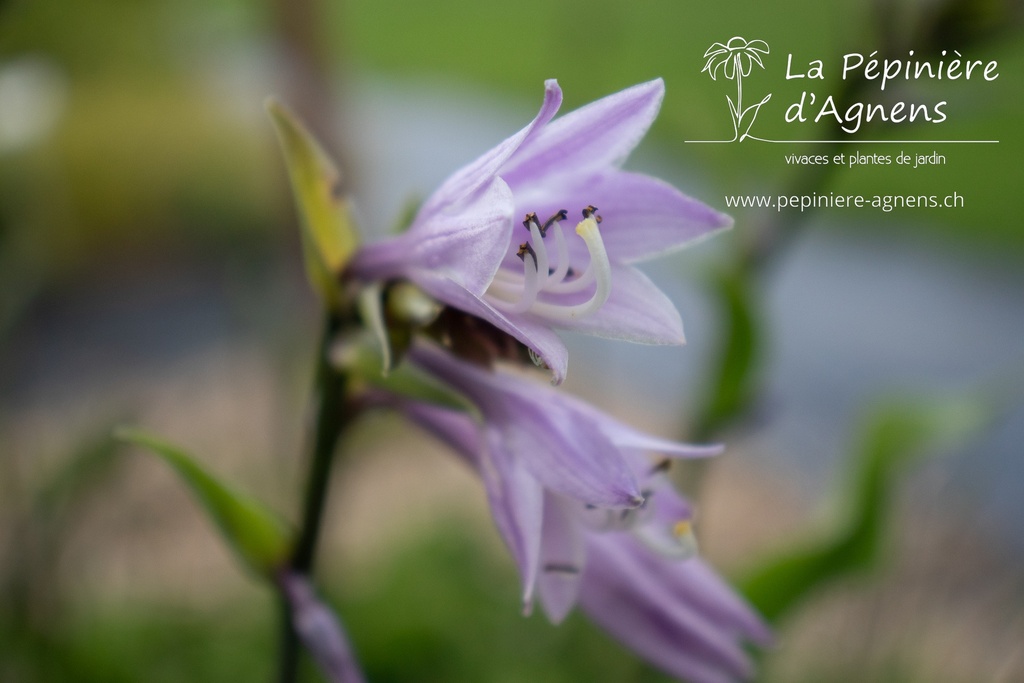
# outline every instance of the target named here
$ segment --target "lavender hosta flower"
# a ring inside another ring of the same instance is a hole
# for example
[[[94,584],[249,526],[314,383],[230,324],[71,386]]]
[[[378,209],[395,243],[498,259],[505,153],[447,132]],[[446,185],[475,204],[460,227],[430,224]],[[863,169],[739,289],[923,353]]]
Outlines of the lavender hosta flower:
[[[364,246],[356,255],[350,271],[361,280],[407,278],[444,303],[481,318],[520,341],[551,369],[556,383],[565,377],[568,353],[555,328],[651,344],[678,344],[684,341],[681,319],[670,300],[632,264],[680,247],[732,224],[730,219],[655,178],[620,170],[620,166],[643,137],[659,111],[665,84],[659,79],[623,90],[552,121],[563,97],[556,80],[547,81],[541,110],[530,124],[448,178],[423,205],[408,231],[391,239]],[[582,215],[571,235],[561,225],[572,211]]]
[[[690,507],[665,477],[663,465],[652,465],[645,455],[650,450],[677,457],[710,455],[720,450],[714,447],[693,447],[652,437],[626,426],[582,402],[514,377],[501,377],[488,387],[505,386],[508,395],[491,397],[489,403],[507,403],[509,421],[520,406],[520,392],[530,385],[537,408],[571,420],[566,428],[577,434],[598,433],[612,445],[637,482],[644,502],[633,508],[598,506],[547,487],[524,462],[530,455],[513,447],[505,438],[513,428],[497,419],[494,406],[481,407],[482,425],[466,414],[415,401],[400,404],[407,415],[449,444],[478,471],[484,481],[495,522],[518,564],[524,583],[524,605],[530,606],[535,589],[550,620],[560,622],[577,602],[599,624],[652,663],[675,675],[697,683],[713,683],[751,677],[751,665],[742,647],[745,641],[766,643],[771,636],[761,621],[695,553]],[[461,390],[481,370],[437,367],[440,357],[419,363]],[[524,414],[518,429],[539,433],[552,428]],[[548,459],[564,457],[556,452],[547,452]]]

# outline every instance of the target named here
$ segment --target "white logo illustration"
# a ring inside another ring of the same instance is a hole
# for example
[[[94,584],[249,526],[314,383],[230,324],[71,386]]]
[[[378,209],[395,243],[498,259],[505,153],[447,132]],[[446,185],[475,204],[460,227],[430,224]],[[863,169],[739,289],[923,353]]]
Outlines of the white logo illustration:
[[[735,101],[728,95],[726,96],[734,129],[734,137],[726,142],[742,141],[747,138],[759,139],[749,134],[759,110],[771,97],[770,93],[758,102],[745,108],[743,106],[743,78],[749,76],[755,63],[764,70],[761,56],[770,53],[769,45],[763,40],[748,40],[736,35],[725,44],[716,42],[703,54],[707,61],[701,72],[707,71],[714,81],[720,70],[726,79],[736,79],[737,92]]]

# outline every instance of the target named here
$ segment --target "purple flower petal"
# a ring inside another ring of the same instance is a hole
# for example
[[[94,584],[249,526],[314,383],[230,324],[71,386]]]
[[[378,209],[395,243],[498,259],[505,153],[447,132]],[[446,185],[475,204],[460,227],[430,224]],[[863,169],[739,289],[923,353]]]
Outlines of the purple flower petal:
[[[470,203],[457,211],[432,213],[424,220],[418,222],[407,232],[391,240],[366,245],[356,253],[351,267],[353,274],[364,279],[384,279],[407,277],[422,286],[440,278],[451,279],[476,296],[482,295],[493,278],[507,247],[512,231],[513,198],[508,187],[501,179],[493,178],[474,197]]]
[[[597,311],[576,321],[574,330],[597,336],[646,344],[676,345],[685,343],[682,321],[676,308],[663,292],[641,272],[632,267],[624,266],[614,269],[611,293],[605,304]]]
[[[506,449],[518,455],[535,477],[547,487],[586,503],[610,507],[633,507],[640,502],[639,487],[626,461],[612,443],[597,429],[579,429],[578,415],[570,404],[554,400],[544,401],[544,395],[556,392],[549,386],[506,375],[499,377],[453,358],[441,350],[419,343],[409,351],[409,357],[418,365],[465,395],[479,407],[488,425],[500,432]]]
[[[471,210],[436,213],[420,225],[424,235],[415,241],[415,247],[408,256],[420,271],[427,271],[432,274],[443,273],[475,295],[482,295],[493,279],[511,237],[514,205],[511,191],[501,179],[494,178],[477,194]],[[412,280],[418,279],[416,273],[411,273]]]
[[[482,478],[495,523],[518,566],[523,583],[523,597],[524,611],[528,611],[532,601],[541,561],[542,516],[544,509],[544,496],[540,485],[522,466],[519,459],[507,452],[498,434],[491,432],[486,440],[481,438],[482,429],[469,415],[417,401],[400,401],[396,404],[415,422],[451,446]]]
[[[674,596],[675,600],[691,604],[705,615],[706,619],[738,637],[763,646],[769,645],[774,641],[771,631],[761,619],[707,563],[696,559],[679,562],[666,562],[649,554],[637,556],[646,568],[645,572],[649,580],[662,586],[665,592]]]
[[[591,535],[587,546],[591,557],[584,575],[581,603],[590,616],[618,638],[649,660],[672,674],[695,682],[732,681],[737,678],[749,678],[753,673],[751,663],[731,629],[721,627],[707,617],[701,605],[681,600],[661,583],[654,581],[639,558],[648,552],[625,534]],[[672,564],[679,567],[702,562],[696,558]],[[702,588],[698,582],[694,587],[698,591]]]
[[[502,170],[501,174],[515,191],[539,178],[573,174],[587,174],[589,170],[619,166],[642,139],[659,111],[664,94],[664,84],[661,78],[625,89],[603,98],[563,116],[538,131],[518,149],[516,154]]]
[[[545,92],[541,109],[531,123],[471,163],[458,170],[441,185],[424,204],[420,212],[420,217],[429,217],[438,212],[446,210],[453,204],[465,198],[494,177],[498,171],[521,146],[527,140],[548,123],[559,109],[562,99],[562,92],[556,80],[550,79],[545,82]]]
[[[731,218],[686,195],[663,181],[641,174],[617,171],[590,177],[578,176],[561,188],[564,198],[559,198],[563,204],[572,206],[592,204],[599,207],[605,219],[601,226],[601,234],[609,254],[619,263],[635,263],[668,253],[694,244],[732,226]],[[523,198],[516,194],[517,209],[522,212]],[[547,206],[535,210],[547,211]]]
[[[599,429],[609,438],[614,445],[627,451],[638,451],[676,458],[698,458],[718,455],[725,449],[721,444],[696,445],[679,442],[655,436],[637,429],[602,411],[585,401],[565,392],[551,391],[545,400],[563,404],[566,409],[578,414],[577,422],[585,421]]]
[[[540,561],[544,497],[543,490],[538,482],[516,457],[505,451],[500,434],[488,432],[489,457],[482,461],[480,470],[485,486],[495,522],[519,567],[523,583],[523,608],[525,614],[530,614]]]
[[[401,409],[407,417],[442,441],[450,445],[456,453],[474,470],[480,469],[484,450],[484,443],[481,437],[481,427],[467,414],[424,402],[393,399],[389,405]]]
[[[654,436],[636,429],[613,418],[607,417],[601,423],[601,429],[612,441],[615,445],[623,449],[652,453],[673,458],[699,458],[715,456],[723,452],[724,446],[720,444],[702,445],[688,444]]]
[[[578,599],[585,558],[585,540],[582,527],[573,517],[568,501],[548,492],[545,498],[541,553],[541,564],[539,578],[539,591],[543,607],[550,621],[556,625],[565,619]]]
[[[634,476],[619,452],[603,434],[595,430],[582,431],[565,422],[575,417],[572,413],[553,410],[551,406],[536,406],[533,402],[511,400],[503,409],[515,410],[525,417],[523,421],[502,419],[504,437],[510,448],[521,455],[526,465],[541,482],[547,487],[588,504],[611,508],[634,507],[641,502],[642,497]]]

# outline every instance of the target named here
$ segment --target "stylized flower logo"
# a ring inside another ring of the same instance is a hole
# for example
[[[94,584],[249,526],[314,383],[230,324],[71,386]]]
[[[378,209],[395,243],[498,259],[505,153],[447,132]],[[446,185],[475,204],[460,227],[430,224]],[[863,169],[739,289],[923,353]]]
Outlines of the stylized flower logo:
[[[705,52],[704,57],[708,60],[701,72],[708,71],[713,79],[717,81],[717,72],[721,69],[724,76],[730,80],[736,77],[737,71],[743,76],[749,76],[755,61],[762,69],[764,66],[759,53],[767,55],[770,51],[769,47],[765,41],[761,40],[746,41],[743,37],[736,36],[732,38],[725,44],[716,42]]]
[[[737,84],[737,97],[735,102],[727,95],[732,120],[734,127],[734,137],[731,141],[742,140],[750,136],[749,131],[761,106],[771,98],[770,93],[758,103],[744,109],[742,105],[742,78],[750,75],[754,62],[763,69],[762,55],[766,55],[771,51],[764,40],[748,40],[736,35],[725,44],[717,42],[710,46],[704,55],[707,60],[701,72],[707,72],[716,81],[719,69],[727,79],[735,79]]]

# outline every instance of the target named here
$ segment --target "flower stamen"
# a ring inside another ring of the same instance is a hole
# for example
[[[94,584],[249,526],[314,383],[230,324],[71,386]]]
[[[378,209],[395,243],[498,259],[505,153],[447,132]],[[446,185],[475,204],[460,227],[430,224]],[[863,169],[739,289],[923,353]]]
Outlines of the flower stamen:
[[[540,301],[530,310],[539,314],[560,319],[585,317],[597,311],[607,300],[611,291],[611,266],[598,227],[598,221],[594,214],[584,210],[585,219],[576,225],[576,232],[584,241],[590,255],[590,264],[584,274],[577,280],[570,281],[569,285],[588,276],[592,277],[596,283],[593,295],[585,302],[568,306],[560,306]],[[549,287],[549,291],[559,291],[563,294],[568,288],[557,290]]]
[[[664,556],[679,559],[691,557],[699,553],[698,543],[690,519],[681,519],[667,527],[660,523],[652,523],[635,526],[632,530],[633,534],[650,549]]]
[[[542,236],[546,237],[547,230],[554,225],[567,218],[567,210],[561,209],[549,218],[541,228],[541,232]]]
[[[537,262],[537,256],[532,246],[528,242],[520,243],[516,256],[525,262],[525,258],[528,254],[533,260],[536,268]]]
[[[598,226],[601,221],[596,208],[591,205],[582,210],[583,220],[576,225],[576,232],[585,243],[590,259],[585,270],[580,274],[572,267],[569,247],[560,224],[567,216],[566,210],[558,210],[542,225],[534,212],[527,213],[522,224],[530,233],[529,240],[521,244],[516,254],[523,263],[523,274],[519,276],[506,268],[497,272],[487,293],[492,303],[501,309],[519,313],[529,312],[550,319],[563,321],[590,315],[604,305],[610,295],[611,281],[611,267]],[[592,287],[593,291],[589,299],[576,303],[561,302],[556,297],[584,292]],[[558,260],[553,265],[545,240],[549,231],[554,233],[554,258]]]
[[[527,243],[523,243],[517,253],[524,262],[524,282],[521,297],[512,309],[516,312],[524,312],[530,309],[535,303],[539,292],[543,285],[543,278],[539,275],[540,267],[540,259],[537,252]],[[531,258],[527,259],[528,254]]]
[[[540,227],[536,220],[529,222],[529,228],[531,235],[531,242],[534,248],[536,258],[536,262],[535,266],[539,275],[542,290],[547,281],[549,273],[549,261],[546,247],[543,240]]]
[[[549,275],[549,282],[556,284],[561,283],[568,274],[570,270],[568,249],[562,229],[556,220],[553,224],[554,216],[547,225],[547,228],[553,227],[557,258],[558,258],[558,267]]]

